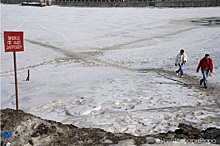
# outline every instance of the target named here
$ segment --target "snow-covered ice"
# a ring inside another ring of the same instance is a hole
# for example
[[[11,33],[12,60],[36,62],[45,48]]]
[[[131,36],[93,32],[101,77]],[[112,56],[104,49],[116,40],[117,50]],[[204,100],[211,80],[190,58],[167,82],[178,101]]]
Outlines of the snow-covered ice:
[[[62,7],[55,6],[45,7],[35,7],[1,4],[1,35],[3,39],[3,31],[24,31],[25,43],[25,52],[17,52],[17,58],[19,97],[19,108],[43,118],[59,121],[65,123],[71,123],[80,127],[97,127],[114,133],[123,132],[139,135],[153,134],[170,130],[175,130],[180,122],[187,122],[203,128],[214,126],[220,128],[220,114],[219,103],[210,96],[196,88],[189,88],[181,83],[163,76],[152,70],[144,73],[138,69],[160,69],[175,72],[174,60],[180,49],[184,48],[188,56],[188,61],[184,69],[185,73],[192,76],[202,76],[195,72],[198,62],[206,53],[210,54],[215,66],[213,76],[209,78],[209,82],[220,86],[220,57],[220,25],[199,25],[190,21],[203,18],[220,16],[220,7],[198,8],[96,8]],[[14,78],[13,69],[13,53],[5,53],[3,40],[1,54],[1,108],[15,108]],[[28,69],[30,69],[30,82],[25,81]],[[178,77],[170,76],[178,81]]]

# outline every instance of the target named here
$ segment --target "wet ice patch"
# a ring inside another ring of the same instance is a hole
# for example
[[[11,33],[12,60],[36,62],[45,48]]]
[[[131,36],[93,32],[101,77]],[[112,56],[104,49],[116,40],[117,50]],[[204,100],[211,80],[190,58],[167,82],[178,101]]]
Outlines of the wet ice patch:
[[[196,20],[194,20],[190,21],[201,25],[213,26],[216,25],[220,25],[220,17],[210,17],[208,18],[203,18]]]

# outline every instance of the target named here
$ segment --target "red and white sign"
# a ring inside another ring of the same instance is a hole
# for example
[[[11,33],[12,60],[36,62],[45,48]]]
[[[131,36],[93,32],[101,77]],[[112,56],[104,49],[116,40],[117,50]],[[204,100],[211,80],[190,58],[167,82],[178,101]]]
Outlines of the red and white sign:
[[[11,52],[24,51],[23,40],[23,32],[6,32],[5,30],[4,35],[5,51],[6,52]]]

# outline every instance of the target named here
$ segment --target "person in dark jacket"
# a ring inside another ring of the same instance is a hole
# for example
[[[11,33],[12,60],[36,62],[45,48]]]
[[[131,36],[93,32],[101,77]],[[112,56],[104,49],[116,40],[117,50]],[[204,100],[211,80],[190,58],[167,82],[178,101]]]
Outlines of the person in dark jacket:
[[[200,85],[202,85],[202,83],[204,83],[204,87],[207,88],[208,81],[207,83],[208,74],[210,77],[213,71],[213,64],[212,60],[209,55],[210,54],[205,54],[205,57],[202,59],[201,59],[199,63],[196,71],[199,72],[200,67],[201,69],[201,70],[203,77],[200,81]]]

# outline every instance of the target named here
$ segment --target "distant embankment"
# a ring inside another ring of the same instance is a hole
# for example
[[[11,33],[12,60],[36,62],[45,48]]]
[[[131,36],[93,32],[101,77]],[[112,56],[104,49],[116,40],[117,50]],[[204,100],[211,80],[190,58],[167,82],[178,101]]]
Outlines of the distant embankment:
[[[220,0],[1,0],[2,3],[13,4],[20,4],[23,2],[37,2],[41,3],[43,2],[50,1],[49,4],[50,5],[70,6],[90,7],[146,7],[150,6],[157,7],[207,7],[220,6]]]
[[[79,6],[98,7],[146,7],[150,6],[157,7],[205,7],[220,6],[220,0],[56,0],[52,3],[56,5],[71,6]]]

